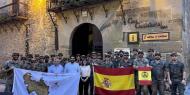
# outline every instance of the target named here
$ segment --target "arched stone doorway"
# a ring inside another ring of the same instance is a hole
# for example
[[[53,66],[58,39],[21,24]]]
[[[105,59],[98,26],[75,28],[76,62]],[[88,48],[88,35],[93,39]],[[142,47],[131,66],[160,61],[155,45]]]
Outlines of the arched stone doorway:
[[[103,51],[103,42],[101,33],[99,29],[93,24],[88,23],[84,23],[80,25],[75,28],[71,36],[71,46],[70,48],[72,49],[71,52],[72,55],[80,54],[84,54],[85,55],[92,52],[93,51],[99,52],[102,53]]]

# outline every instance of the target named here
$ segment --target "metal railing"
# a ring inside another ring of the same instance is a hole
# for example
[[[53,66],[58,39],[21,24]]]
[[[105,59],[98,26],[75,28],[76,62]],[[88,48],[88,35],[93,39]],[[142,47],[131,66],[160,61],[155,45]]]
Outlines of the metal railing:
[[[87,6],[100,3],[103,2],[107,2],[112,1],[114,0],[47,0],[48,7],[47,5],[48,10],[51,10],[49,11],[54,10],[52,11],[61,10],[65,10],[69,9],[74,8],[85,6]]]
[[[5,5],[1,7],[0,8],[0,21],[5,21],[11,18],[16,17],[20,17],[24,19],[26,19],[28,14],[28,5],[24,3],[20,2],[15,2],[17,3],[11,3],[7,5]]]

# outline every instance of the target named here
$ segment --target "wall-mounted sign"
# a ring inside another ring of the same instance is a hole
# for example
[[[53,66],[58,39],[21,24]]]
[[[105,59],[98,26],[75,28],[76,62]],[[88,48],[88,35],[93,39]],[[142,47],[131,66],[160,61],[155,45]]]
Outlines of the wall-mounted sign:
[[[135,20],[132,18],[128,18],[128,23],[131,24],[135,24],[135,28],[146,28],[159,27],[161,29],[166,29],[169,27],[167,25],[163,25],[162,22],[156,22],[158,21],[152,22],[147,22],[149,21],[145,22],[141,22],[137,20]]]
[[[128,35],[128,44],[139,44],[139,32],[129,32]]]
[[[170,36],[169,32],[165,32],[161,33],[157,33],[145,34],[142,35],[142,41],[158,41],[169,40],[170,38]]]

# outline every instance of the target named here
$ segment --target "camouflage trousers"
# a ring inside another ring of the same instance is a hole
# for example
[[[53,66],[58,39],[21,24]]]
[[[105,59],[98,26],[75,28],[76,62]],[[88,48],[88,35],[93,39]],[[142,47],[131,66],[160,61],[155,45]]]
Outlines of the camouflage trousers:
[[[13,73],[6,76],[8,77],[5,79],[7,79],[6,84],[5,92],[12,92],[13,84],[14,74]]]
[[[171,89],[171,95],[177,95],[177,90],[179,93],[179,95],[184,95],[185,87],[185,85],[180,82],[172,82]]]
[[[5,93],[6,92],[12,92],[13,82],[13,80],[12,79],[8,79],[6,83]]]
[[[165,95],[164,92],[164,81],[154,81],[152,85],[152,95],[157,95],[158,92],[159,94],[160,95]]]

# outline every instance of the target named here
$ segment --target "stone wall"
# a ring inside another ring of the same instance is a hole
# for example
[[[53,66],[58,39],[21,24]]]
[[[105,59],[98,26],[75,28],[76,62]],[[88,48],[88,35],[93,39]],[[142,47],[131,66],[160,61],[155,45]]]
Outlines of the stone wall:
[[[55,53],[54,48],[54,28],[47,12],[46,7],[46,1],[44,0],[29,0],[28,2],[29,8],[28,6],[29,12],[28,10],[29,15],[28,20],[23,23],[19,22],[14,22],[14,23],[11,21],[7,23],[3,24],[1,24],[0,33],[0,41],[1,39],[0,46],[0,55],[1,57],[0,62],[5,62],[3,61],[8,59],[13,52],[18,52],[24,55],[25,53],[25,44],[26,36],[25,38],[26,32],[26,27],[24,27],[24,24],[26,24],[30,25],[28,26],[29,32],[29,39],[30,53],[35,54],[39,54],[43,55],[46,54],[50,54]]]

